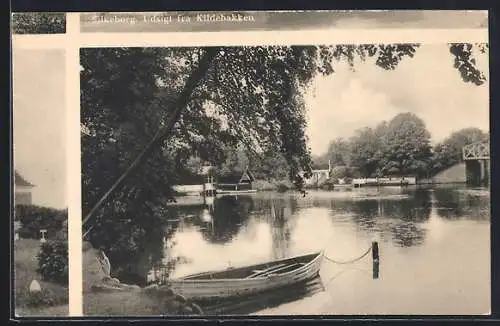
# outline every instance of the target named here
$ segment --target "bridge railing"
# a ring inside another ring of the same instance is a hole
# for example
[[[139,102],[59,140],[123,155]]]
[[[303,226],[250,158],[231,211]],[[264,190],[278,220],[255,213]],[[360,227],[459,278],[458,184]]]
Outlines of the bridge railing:
[[[479,142],[468,145],[463,147],[463,159],[466,160],[486,160],[490,158],[490,147],[489,140],[487,141]]]

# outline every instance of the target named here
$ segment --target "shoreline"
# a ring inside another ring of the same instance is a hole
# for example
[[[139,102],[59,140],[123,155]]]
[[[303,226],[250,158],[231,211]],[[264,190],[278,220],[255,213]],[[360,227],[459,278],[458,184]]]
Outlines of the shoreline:
[[[176,315],[203,315],[201,308],[189,300],[175,293],[167,286],[152,285],[144,287],[138,285],[121,283],[118,279],[111,277],[110,272],[111,266],[104,252],[95,249],[89,242],[84,242],[83,251],[83,282],[82,286],[83,304],[83,316],[100,316],[104,315],[109,316],[146,316],[157,315],[161,316]]]
[[[379,189],[393,190],[406,189],[422,189],[445,188],[459,185],[463,187],[463,190],[476,191],[489,191],[490,187],[488,186],[479,186],[475,187],[469,186],[465,183],[461,182],[447,182],[445,183],[430,183],[402,186],[385,186],[367,185],[360,187],[354,187],[351,185],[341,185],[330,189],[326,189],[319,187],[309,187],[305,188],[306,192],[315,192],[319,191],[325,193],[325,195],[329,193],[333,194],[358,192],[364,190],[371,191]],[[204,197],[200,194],[189,193],[187,194],[180,194],[175,197],[176,201],[167,204],[172,207],[189,206],[202,206],[206,205]],[[276,186],[270,187],[261,187],[252,193],[230,194],[219,194],[215,197],[230,196],[256,196],[270,192],[278,192],[282,194],[292,194],[297,192],[292,188],[284,190],[278,190]]]

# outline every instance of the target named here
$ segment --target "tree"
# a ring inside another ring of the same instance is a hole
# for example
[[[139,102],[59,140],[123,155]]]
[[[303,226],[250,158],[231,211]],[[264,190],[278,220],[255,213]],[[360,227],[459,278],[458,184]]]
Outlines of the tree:
[[[289,168],[288,164],[282,153],[271,150],[267,150],[259,155],[250,156],[251,160],[251,164],[252,170],[256,178],[268,179],[281,180],[279,181],[286,180],[289,176],[288,174]]]
[[[351,164],[357,167],[362,176],[367,177],[371,176],[376,173],[379,162],[379,153],[381,150],[381,139],[377,136],[372,128],[367,127],[357,131],[355,135],[349,139]]]
[[[226,146],[223,152],[224,152],[225,160],[219,164],[218,169],[218,173],[224,175],[235,173],[242,173],[249,164],[249,160],[248,155],[243,147],[241,145],[234,148],[232,147]]]
[[[410,174],[414,174],[420,177],[425,175],[430,164],[431,156],[430,134],[427,130],[424,121],[412,113],[401,113],[396,116],[389,122],[384,139],[382,153],[382,157],[379,163],[381,170],[389,174],[397,174],[401,175]]]
[[[465,43],[453,43],[449,45],[450,52],[454,58],[454,66],[459,72],[464,82],[472,83],[478,86],[482,85],[486,80],[486,76],[476,66],[476,60],[474,56],[474,49],[478,52],[483,54],[487,52],[490,46],[486,43],[475,44]]]
[[[350,155],[349,144],[347,140],[342,138],[338,138],[330,142],[327,152],[328,160],[330,160],[332,166],[340,166],[349,165],[350,161]]]
[[[472,128],[465,128],[458,131],[454,132],[442,142],[437,144],[434,149],[433,164],[433,172],[437,173],[444,169],[445,169],[463,161],[462,152],[464,146],[477,142],[483,141],[489,138],[489,134],[478,128],[470,127]]]
[[[151,49],[82,49],[81,54],[81,77],[82,175],[82,203],[83,213],[87,214],[113,182],[131,163],[134,158],[156,132],[165,119],[160,108],[174,98],[165,91],[161,93],[155,91],[157,82],[155,77],[159,74],[175,77],[175,70],[156,58],[167,54],[165,50]],[[112,263],[134,261],[146,247],[142,239],[147,233],[152,242],[155,229],[160,229],[166,208],[165,201],[173,197],[173,193],[169,187],[164,187],[164,179],[173,183],[175,167],[175,161],[169,158],[173,148],[177,149],[176,154],[181,156],[184,148],[176,144],[180,143],[179,136],[167,147],[153,153],[151,159],[147,161],[144,167],[149,173],[137,173],[132,175],[118,192],[115,192],[108,202],[97,212],[94,227],[88,238],[96,247],[105,249]],[[126,65],[128,69],[118,69]]]

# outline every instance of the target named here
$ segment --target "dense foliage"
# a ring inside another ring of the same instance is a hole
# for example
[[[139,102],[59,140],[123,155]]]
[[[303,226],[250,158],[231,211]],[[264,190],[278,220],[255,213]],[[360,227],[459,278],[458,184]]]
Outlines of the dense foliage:
[[[61,210],[33,205],[16,205],[15,212],[15,218],[21,222],[21,227],[18,231],[21,238],[25,238],[40,239],[41,235],[39,231],[43,229],[47,230],[46,238],[55,238],[65,228],[67,220],[67,210]]]
[[[384,134],[381,138],[381,151],[376,154],[381,154],[378,166],[378,175],[389,174],[405,175],[412,174],[421,177],[425,174],[428,169],[431,156],[430,134],[427,130],[423,121],[415,115],[410,113],[402,113],[393,118],[388,124]]]
[[[35,308],[51,306],[55,305],[57,302],[51,290],[45,288],[40,291],[35,292],[28,295],[25,300],[26,306]]]
[[[66,13],[32,12],[28,13],[13,13],[12,18],[12,30],[14,34],[48,34],[65,33],[66,29]]]
[[[411,113],[403,113],[396,116],[388,123],[384,121],[380,123],[374,128],[363,128],[357,131],[355,135],[348,139],[337,139],[332,141],[326,154],[315,160],[323,163],[330,160],[333,166],[346,165],[355,171],[346,171],[344,167],[341,172],[337,171],[337,178],[354,176],[363,177],[368,177],[398,175],[414,175],[420,177],[431,177],[435,174],[462,161],[462,150],[464,146],[487,139],[489,134],[477,128],[467,128],[454,132],[448,138],[432,147],[430,143],[430,135],[421,119]]]
[[[68,245],[67,241],[57,240],[49,240],[41,245],[40,251],[38,255],[38,267],[37,272],[41,275],[43,280],[57,283],[65,285],[68,284],[68,271],[69,267],[68,262]]]
[[[489,133],[483,131],[477,128],[467,128],[454,132],[448,137],[434,147],[434,151],[432,169],[434,174],[462,161],[462,150],[464,146],[474,143],[484,141],[489,138]]]
[[[271,173],[276,162],[286,162],[284,170],[276,171],[278,176],[287,175],[299,190],[304,186],[302,176],[310,176],[312,163],[305,133],[306,120],[303,93],[315,76],[334,73],[336,61],[347,60],[353,67],[356,58],[363,60],[371,57],[375,64],[384,69],[394,69],[403,58],[413,56],[419,45],[412,44],[370,45],[223,47],[213,48],[90,48],[81,50],[82,204],[85,217],[104,194],[148,144],[157,145],[146,158],[120,185],[96,212],[89,224],[94,226],[88,237],[93,245],[105,249],[112,263],[138,257],[144,249],[141,240],[147,236],[161,237],[159,231],[169,213],[168,201],[173,199],[174,193],[170,187],[179,179],[179,173],[190,161],[231,166],[234,157],[226,148],[241,146],[246,150],[248,160],[260,159],[263,173]],[[154,144],[150,142],[161,127],[168,136]],[[460,64],[459,71],[470,75],[473,65]],[[416,167],[403,163],[389,168],[408,170]],[[390,125],[394,137],[397,128]],[[467,53],[466,49],[453,55]],[[173,128],[167,128],[173,120]],[[202,64],[206,68],[200,72]]]
[[[289,166],[285,158],[282,153],[270,150],[258,153],[248,149],[241,145],[240,146],[234,147],[226,146],[221,149],[225,159],[214,166],[214,174],[219,175],[241,174],[247,168],[249,168],[254,177],[258,180],[287,180],[289,176]]]

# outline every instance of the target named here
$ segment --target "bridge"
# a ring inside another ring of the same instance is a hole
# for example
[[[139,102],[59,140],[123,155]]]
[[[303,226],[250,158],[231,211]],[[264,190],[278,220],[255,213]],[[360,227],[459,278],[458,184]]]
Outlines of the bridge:
[[[489,185],[490,171],[491,171],[490,162],[490,143],[489,139],[474,143],[473,143],[463,147],[463,159],[466,165],[466,179],[468,184],[475,185]]]

